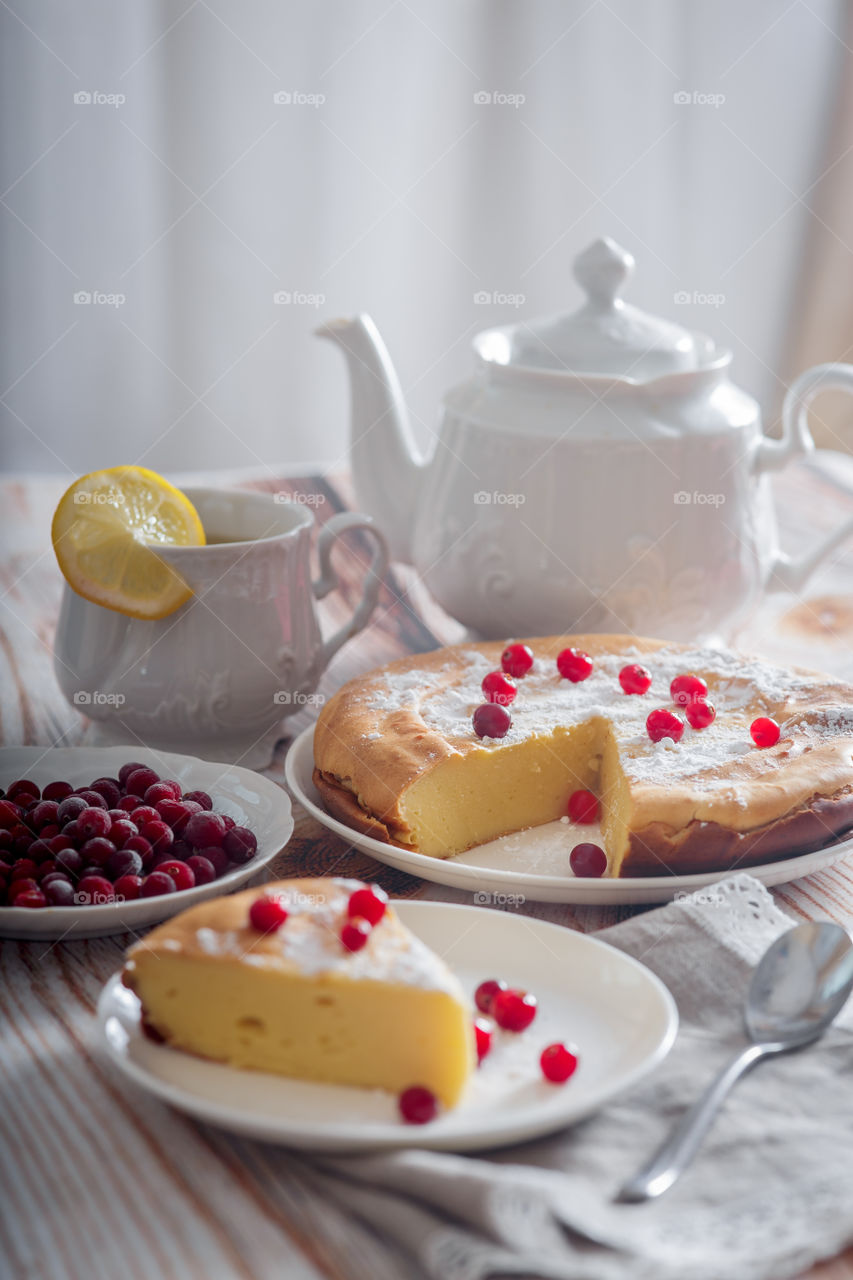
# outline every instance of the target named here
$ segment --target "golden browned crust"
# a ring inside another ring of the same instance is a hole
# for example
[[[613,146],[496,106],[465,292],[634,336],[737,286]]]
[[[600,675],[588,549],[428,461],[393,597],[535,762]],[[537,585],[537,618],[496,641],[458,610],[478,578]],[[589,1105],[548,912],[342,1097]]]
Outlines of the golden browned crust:
[[[407,845],[395,839],[388,825],[366,812],[358,803],[352,791],[335,780],[315,768],[313,772],[313,781],[322,798],[324,807],[334,818],[362,834],[399,847],[411,849],[411,845]]]

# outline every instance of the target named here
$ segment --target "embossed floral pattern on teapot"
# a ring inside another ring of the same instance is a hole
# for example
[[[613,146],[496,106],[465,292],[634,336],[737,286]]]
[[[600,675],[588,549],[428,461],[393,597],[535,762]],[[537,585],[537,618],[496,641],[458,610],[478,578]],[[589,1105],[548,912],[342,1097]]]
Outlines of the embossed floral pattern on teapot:
[[[633,268],[633,257],[610,239],[594,241],[575,261],[575,275],[587,298],[577,312],[547,320],[490,329],[474,338],[475,372],[445,396],[441,436],[430,460],[419,457],[411,435],[400,386],[384,344],[369,316],[328,321],[317,332],[337,342],[348,358],[352,387],[352,465],[358,498],[387,534],[395,557],[413,562],[441,606],[475,632],[488,637],[585,631],[626,631],[687,641],[726,633],[766,589],[799,589],[819,562],[853,530],[853,517],[813,552],[795,561],[779,551],[768,473],[813,448],[806,420],[807,405],[824,388],[853,389],[853,366],[821,364],[796,380],[785,401],[781,441],[764,436],[758,404],[728,378],[732,355],[708,338],[641,311],[620,296]]]

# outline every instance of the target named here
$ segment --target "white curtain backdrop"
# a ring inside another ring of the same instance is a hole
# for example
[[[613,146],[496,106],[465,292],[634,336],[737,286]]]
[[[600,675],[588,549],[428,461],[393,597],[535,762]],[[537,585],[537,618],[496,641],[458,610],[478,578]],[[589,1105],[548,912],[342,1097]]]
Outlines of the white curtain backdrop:
[[[348,405],[340,354],[310,335],[321,317],[367,309],[378,322],[398,366],[420,442],[428,447],[442,392],[469,369],[469,337],[484,325],[571,307],[580,299],[570,272],[573,254],[602,232],[631,248],[639,265],[630,298],[707,332],[736,350],[736,377],[770,408],[778,402],[780,364],[799,256],[810,225],[809,193],[825,161],[824,135],[837,87],[842,5],[823,0],[718,0],[712,5],[671,0],[317,0],[152,0],[117,4],[112,0],[11,0],[2,6],[3,136],[2,466],[77,474],[96,467],[137,460],[164,472],[201,467],[332,467],[345,461]],[[478,291],[524,296],[518,306],[476,304]]]

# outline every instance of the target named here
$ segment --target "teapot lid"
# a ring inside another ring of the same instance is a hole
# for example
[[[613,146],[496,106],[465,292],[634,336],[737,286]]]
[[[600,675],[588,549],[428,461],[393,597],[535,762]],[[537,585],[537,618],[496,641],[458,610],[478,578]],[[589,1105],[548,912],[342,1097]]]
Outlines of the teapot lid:
[[[611,238],[597,239],[575,258],[573,274],[587,295],[587,300],[576,312],[513,327],[509,349],[503,356],[507,364],[627,378],[639,383],[670,373],[695,369],[703,363],[696,336],[683,327],[650,314],[623,301],[620,295],[635,266],[634,257]]]

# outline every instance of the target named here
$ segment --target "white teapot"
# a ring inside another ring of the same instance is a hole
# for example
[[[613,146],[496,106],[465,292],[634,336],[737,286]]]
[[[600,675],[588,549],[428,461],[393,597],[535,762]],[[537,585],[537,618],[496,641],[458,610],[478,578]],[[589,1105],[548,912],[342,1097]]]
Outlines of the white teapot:
[[[758,404],[729,380],[730,353],[702,335],[649,315],[623,301],[619,294],[633,269],[633,257],[610,239],[591,244],[575,261],[574,272],[588,299],[575,314],[486,330],[474,338],[476,369],[469,379],[446,394],[441,434],[431,459],[421,459],[412,440],[398,377],[370,317],[328,320],[317,332],[336,341],[347,355],[352,388],[352,467],[359,504],[384,528],[395,558],[412,562],[439,603],[474,632],[486,637],[621,630],[685,641],[726,634],[766,589],[799,589],[820,561],[853,531],[853,516],[818,547],[795,561],[780,552],[767,474],[815,447],[806,424],[807,405],[824,388],[853,389],[853,365],[818,365],[796,380],[785,399],[781,441],[763,435]]]

